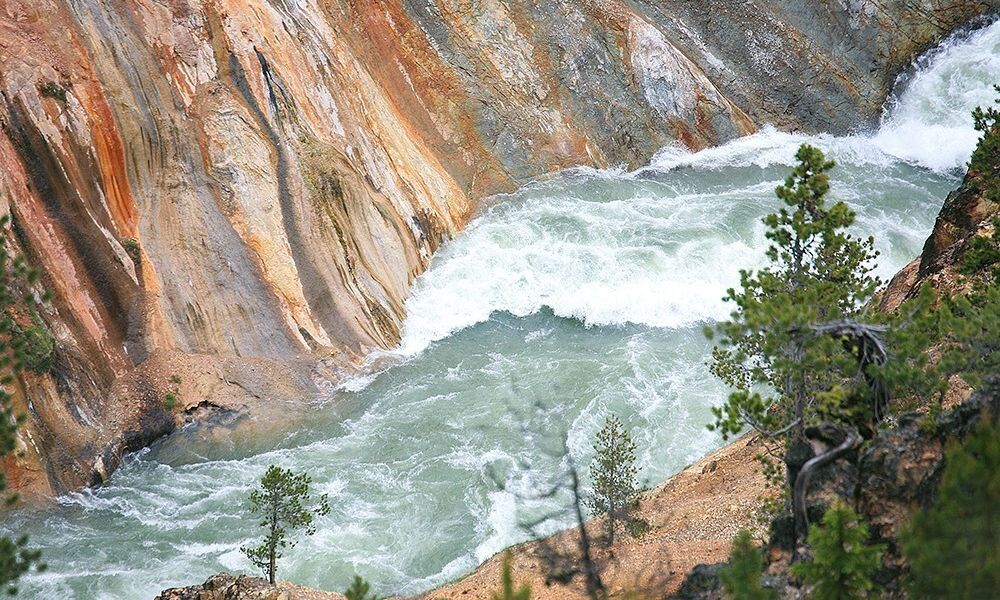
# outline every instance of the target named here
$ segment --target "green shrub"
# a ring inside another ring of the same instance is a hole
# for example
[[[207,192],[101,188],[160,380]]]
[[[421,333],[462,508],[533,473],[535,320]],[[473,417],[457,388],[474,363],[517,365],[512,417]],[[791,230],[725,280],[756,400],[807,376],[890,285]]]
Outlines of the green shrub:
[[[719,575],[725,593],[733,600],[771,600],[777,596],[776,591],[772,589],[766,588],[761,585],[761,576],[764,565],[764,558],[762,549],[755,546],[750,531],[742,529],[733,540],[728,566]]]
[[[164,396],[163,407],[168,410],[173,410],[180,402],[180,392],[179,387],[181,383],[181,379],[177,374],[170,376],[170,381],[174,384],[174,388]]]
[[[139,267],[141,263],[141,249],[138,240],[135,238],[127,238],[120,241],[122,246],[133,262],[136,267]]]
[[[869,535],[868,528],[851,508],[839,502],[829,509],[823,517],[822,525],[811,525],[807,540],[814,553],[812,561],[799,563],[792,566],[792,573],[814,588],[810,597],[816,600],[841,600],[853,598],[864,598],[874,595],[875,585],[871,578],[880,565],[880,558],[884,550],[884,545],[866,545]]]
[[[502,567],[501,582],[502,587],[500,592],[492,595],[492,600],[530,600],[531,594],[530,586],[525,585],[516,590],[514,588],[512,572],[512,559],[509,550],[504,556]]]
[[[51,80],[47,80],[39,85],[39,90],[42,96],[51,98],[65,103],[67,99],[67,90],[62,86]]]
[[[946,464],[937,501],[929,508],[917,513],[902,537],[904,554],[910,563],[910,591],[914,598],[939,598],[974,599],[995,597],[1000,589],[1000,427],[984,420],[962,445],[952,443],[946,453]]]
[[[997,277],[995,272],[986,270],[996,266],[1000,261],[1000,219],[994,218],[992,222],[994,230],[991,236],[974,236],[967,242],[965,251],[960,262],[959,271],[967,276],[984,275],[988,276],[995,281]]]
[[[379,600],[378,596],[370,592],[370,584],[361,577],[357,575],[355,575],[352,585],[344,592],[344,596],[349,600]]]
[[[994,105],[986,108],[978,107],[973,113],[974,125],[976,130],[983,133],[970,159],[969,167],[972,174],[976,177],[988,199],[995,202],[1000,202],[1000,111]],[[994,88],[1000,93],[1000,84]],[[1000,105],[1000,98],[994,102]]]
[[[11,343],[16,357],[25,368],[37,374],[48,373],[53,368],[56,348],[55,340],[47,327],[37,314],[32,314],[32,325],[24,329],[15,324],[12,328],[13,338]]]

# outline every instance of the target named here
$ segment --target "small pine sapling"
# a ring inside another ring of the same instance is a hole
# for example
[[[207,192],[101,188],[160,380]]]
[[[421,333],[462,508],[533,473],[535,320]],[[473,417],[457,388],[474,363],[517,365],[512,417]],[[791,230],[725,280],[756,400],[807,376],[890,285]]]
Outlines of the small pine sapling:
[[[741,530],[734,539],[729,559],[728,565],[719,575],[724,591],[731,600],[771,600],[777,597],[776,591],[762,586],[761,577],[764,566],[764,557],[762,549],[754,545],[752,535],[749,530]]]
[[[586,503],[594,514],[607,516],[606,544],[611,547],[614,543],[616,527],[620,523],[632,537],[641,537],[648,529],[648,524],[637,515],[642,489],[636,478],[638,471],[636,464],[636,447],[629,434],[617,416],[612,415],[607,420],[604,427],[598,432],[594,447],[596,454],[590,466],[593,493]]]
[[[841,600],[853,598],[867,598],[874,594],[875,586],[872,577],[880,565],[881,556],[885,550],[885,545],[868,545],[869,531],[867,526],[851,508],[842,503],[837,503],[826,511],[821,524],[814,524],[809,528],[808,542],[814,553],[812,560],[792,565],[791,572],[812,588],[810,598],[817,600]]]
[[[512,572],[512,557],[509,551],[505,553],[502,565],[501,582],[501,592],[492,595],[492,600],[530,600],[531,592],[529,585],[524,585],[515,591]]]
[[[355,575],[352,585],[343,593],[347,600],[380,600],[378,596],[370,591],[370,584],[359,575]]]
[[[326,494],[322,495],[314,503],[310,495],[311,478],[307,474],[294,472],[271,464],[260,481],[260,488],[252,491],[249,497],[251,513],[264,515],[259,524],[265,531],[265,536],[261,543],[252,547],[242,547],[241,550],[253,564],[265,572],[270,583],[274,585],[278,559],[282,558],[284,550],[295,546],[297,542],[288,538],[293,530],[302,530],[307,536],[316,533],[314,518],[328,513],[330,509]],[[315,504],[314,508],[308,508],[307,504]]]

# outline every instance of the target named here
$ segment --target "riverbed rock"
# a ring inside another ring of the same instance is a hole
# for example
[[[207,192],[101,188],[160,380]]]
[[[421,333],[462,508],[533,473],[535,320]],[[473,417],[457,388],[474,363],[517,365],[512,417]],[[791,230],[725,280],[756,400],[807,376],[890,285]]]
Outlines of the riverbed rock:
[[[754,2],[570,0],[523,2],[435,0],[317,1],[152,0],[11,0],[0,9],[0,206],[14,218],[12,245],[37,266],[54,298],[41,315],[59,345],[53,372],[23,378],[17,405],[28,417],[21,433],[22,454],[5,461],[10,482],[27,496],[49,497],[107,477],[122,453],[171,428],[158,416],[171,385],[173,362],[225,369],[201,377],[195,406],[224,404],[208,392],[222,388],[233,405],[270,405],[283,394],[229,385],[266,363],[283,390],[308,396],[321,376],[306,364],[333,356],[339,372],[347,372],[370,351],[397,343],[408,288],[438,247],[470,219],[482,198],[571,165],[640,165],[666,143],[698,149],[747,134],[768,123],[791,129],[842,132],[874,121],[898,74],[918,55],[957,28],[1000,6],[1000,0]],[[177,426],[187,418],[186,408],[168,415]]]

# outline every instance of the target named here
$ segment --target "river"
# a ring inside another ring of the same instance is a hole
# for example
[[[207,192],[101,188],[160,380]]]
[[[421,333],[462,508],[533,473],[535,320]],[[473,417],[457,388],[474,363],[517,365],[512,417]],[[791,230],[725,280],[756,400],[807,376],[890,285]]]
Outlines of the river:
[[[561,465],[540,447],[566,433],[573,456],[585,463],[594,433],[611,412],[623,418],[638,445],[642,479],[653,485],[722,444],[705,426],[725,392],[703,366],[710,348],[701,331],[704,324],[726,316],[723,291],[738,282],[738,270],[761,264],[766,244],[761,217],[778,206],[773,190],[790,169],[796,148],[805,141],[821,147],[836,161],[832,194],[858,211],[857,234],[876,236],[882,277],[888,277],[918,254],[946,194],[957,185],[976,139],[969,111],[993,100],[992,84],[1000,81],[1000,24],[952,39],[922,60],[888,106],[878,130],[845,137],[796,135],[768,130],[698,154],[667,147],[639,171],[574,169],[497,199],[456,239],[445,245],[413,287],[400,348],[374,357],[369,374],[352,379],[309,405],[305,417],[286,427],[277,425],[227,437],[186,430],[128,459],[106,486],[62,497],[56,507],[15,512],[3,527],[29,533],[50,567],[23,580],[23,598],[149,599],[166,586],[196,583],[219,571],[252,571],[238,549],[255,535],[255,519],[246,513],[246,494],[270,462],[312,474],[317,491],[329,493],[332,511],[318,521],[319,533],[303,540],[279,563],[279,577],[323,589],[342,590],[358,572],[383,593],[423,591],[464,574],[500,549],[525,539],[518,515],[552,509],[566,498],[520,503],[517,492],[540,488]],[[546,525],[552,531],[570,523],[557,518]],[[524,427],[540,435],[526,440]]]

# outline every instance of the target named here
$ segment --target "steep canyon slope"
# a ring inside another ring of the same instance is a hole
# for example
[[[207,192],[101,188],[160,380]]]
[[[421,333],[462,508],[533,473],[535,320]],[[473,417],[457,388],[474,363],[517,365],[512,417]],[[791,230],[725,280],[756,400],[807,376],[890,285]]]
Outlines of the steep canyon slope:
[[[555,0],[543,2],[484,0],[8,0],[0,6],[0,201],[14,219],[13,242],[40,270],[53,298],[42,317],[60,347],[52,373],[21,380],[19,402],[27,415],[21,455],[5,466],[13,485],[28,495],[49,496],[104,479],[126,451],[140,446],[207,406],[238,407],[264,398],[296,398],[313,392],[317,359],[335,369],[349,367],[371,350],[396,344],[408,286],[443,240],[461,229],[480,199],[560,168],[577,165],[641,164],[666,143],[700,148],[744,135],[766,122],[790,129],[840,131],[874,121],[896,77],[916,55],[974,17],[1000,7],[1000,0],[756,1],[752,2]],[[172,411],[161,401],[179,376],[181,404]]]

